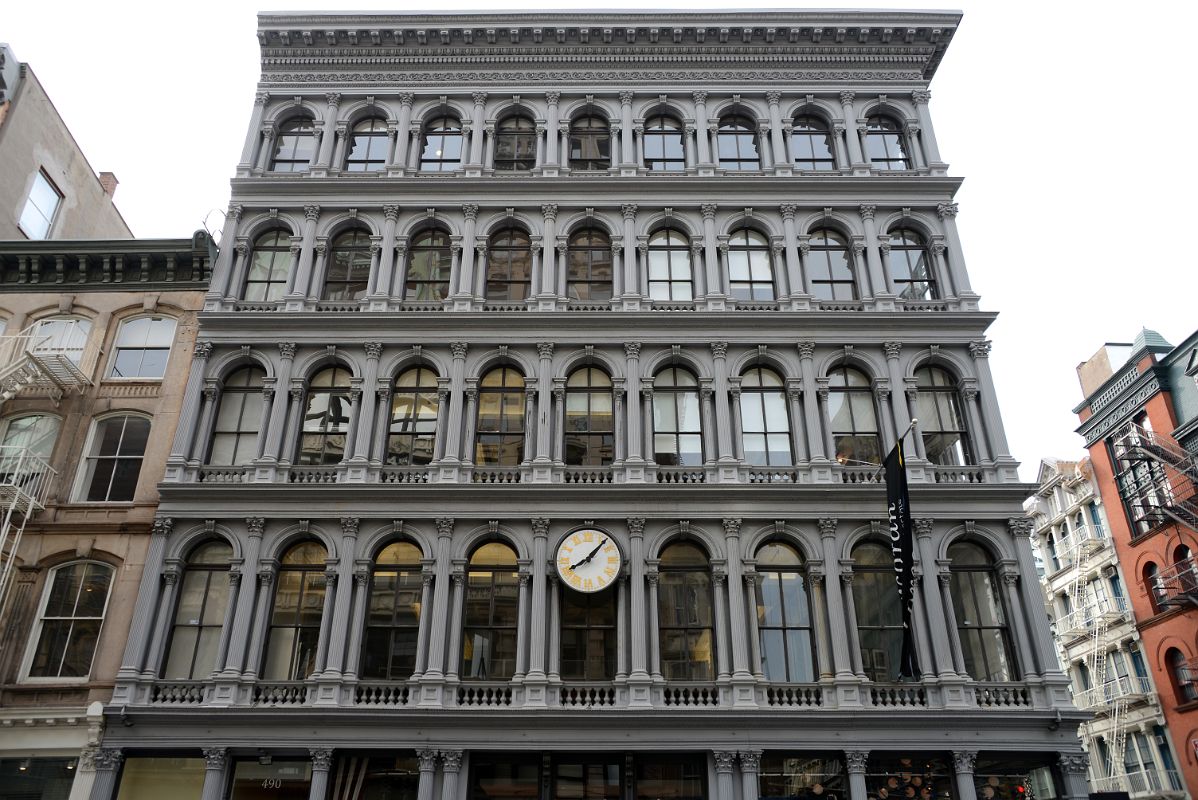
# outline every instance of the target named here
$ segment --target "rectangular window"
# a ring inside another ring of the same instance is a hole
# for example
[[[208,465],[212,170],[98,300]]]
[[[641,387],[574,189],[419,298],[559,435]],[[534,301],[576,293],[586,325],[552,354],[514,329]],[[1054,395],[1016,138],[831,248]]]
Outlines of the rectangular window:
[[[37,624],[36,635],[37,644],[31,655],[27,672],[28,678],[39,679],[44,678],[61,680],[86,679],[90,673],[92,661],[105,615],[113,569],[107,565],[91,562],[78,562],[57,568],[50,574]]]
[[[19,220],[19,227],[29,239],[41,240],[47,239],[63,196],[50,180],[44,171],[39,170],[34,180]]]
[[[124,378],[161,379],[164,375],[175,331],[175,320],[168,317],[141,317],[126,321],[122,324],[115,343],[115,351],[110,378]]]
[[[205,766],[204,760],[199,758],[162,758],[134,757],[125,760],[121,772],[121,780],[117,800],[157,800],[168,797],[174,800],[199,800],[202,794]]]
[[[133,500],[150,428],[150,419],[129,415],[112,417],[98,421],[95,425],[83,465],[84,470],[79,489],[79,500],[86,502],[124,502]]]
[[[255,761],[238,761],[235,766],[230,800],[308,800],[310,789],[312,769],[311,762],[305,761],[276,759],[266,764]]]
[[[76,758],[37,758],[8,757],[0,759],[0,798],[18,800],[68,800],[78,763]]]
[[[835,754],[781,753],[762,756],[758,778],[760,800],[843,800],[848,797],[847,778],[841,758]]]

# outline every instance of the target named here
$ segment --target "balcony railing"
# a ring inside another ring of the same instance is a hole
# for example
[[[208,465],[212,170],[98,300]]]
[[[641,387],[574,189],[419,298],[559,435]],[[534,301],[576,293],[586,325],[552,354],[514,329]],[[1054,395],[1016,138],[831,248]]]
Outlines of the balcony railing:
[[[1152,699],[1151,683],[1147,677],[1135,676],[1121,676],[1098,686],[1085,690],[1077,697],[1078,705],[1085,709],[1099,711],[1106,709],[1118,700],[1123,700],[1129,703]]]
[[[1113,597],[1090,603],[1065,615],[1058,620],[1056,627],[1058,636],[1067,637],[1087,635],[1100,620],[1109,624],[1130,618],[1130,609],[1127,599],[1123,597]]]
[[[1077,563],[1083,556],[1094,552],[1109,545],[1109,539],[1103,530],[1086,525],[1082,525],[1073,529],[1061,542],[1060,554],[1063,561],[1070,564]]]
[[[1159,606],[1198,606],[1198,564],[1192,556],[1158,572],[1154,580],[1154,590]]]
[[[1185,785],[1178,771],[1172,770],[1158,770],[1153,769],[1136,771],[1124,774],[1099,778],[1093,781],[1093,788],[1098,791],[1125,791],[1134,797],[1141,797],[1168,794],[1181,794],[1185,792]]]

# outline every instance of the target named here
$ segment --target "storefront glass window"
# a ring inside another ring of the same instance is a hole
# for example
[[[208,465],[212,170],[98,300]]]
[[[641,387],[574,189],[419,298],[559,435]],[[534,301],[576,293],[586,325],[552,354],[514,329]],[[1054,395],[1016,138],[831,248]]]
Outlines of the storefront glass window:
[[[377,755],[360,754],[338,755],[331,781],[336,800],[415,800],[419,781],[419,768],[417,760],[410,752],[405,754]]]
[[[236,763],[230,800],[308,800],[311,781],[311,763],[307,761],[274,759],[270,764],[262,764],[257,761],[240,761]]]
[[[700,756],[647,756],[637,762],[635,800],[705,800],[705,779],[707,770],[705,757]]]
[[[848,793],[843,761],[834,755],[782,753],[770,753],[763,756],[760,763],[759,782],[759,793],[761,800],[846,800]]]
[[[942,757],[924,754],[898,755],[880,754],[869,758],[866,777],[867,795],[871,800],[951,800],[953,777],[951,769]]]
[[[65,800],[69,797],[77,766],[77,760],[72,758],[25,758],[21,759],[5,758],[0,760],[0,800]]]
[[[204,760],[199,758],[155,758],[133,757],[125,759],[121,772],[121,779],[117,800],[159,800],[164,797],[173,800],[197,800],[201,797],[205,772]]]

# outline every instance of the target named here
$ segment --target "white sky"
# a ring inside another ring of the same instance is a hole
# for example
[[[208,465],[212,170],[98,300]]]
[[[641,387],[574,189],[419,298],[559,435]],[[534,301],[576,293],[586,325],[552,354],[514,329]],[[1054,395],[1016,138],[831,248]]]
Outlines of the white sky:
[[[1198,127],[1193,91],[1198,3],[987,0],[893,2],[870,0],[869,8],[961,8],[966,14],[933,83],[931,109],[942,156],[966,182],[958,195],[960,228],[974,289],[982,295],[982,307],[1003,312],[988,334],[996,342],[991,358],[1012,451],[1023,462],[1022,477],[1033,481],[1040,457],[1082,455],[1071,408],[1082,399],[1073,368],[1106,341],[1130,341],[1142,325],[1156,329],[1175,345],[1198,326],[1193,237],[1179,220],[1189,217],[1198,170],[1189,139]],[[332,0],[165,2],[75,2],[7,3],[0,20],[0,41],[8,41],[21,61],[30,63],[95,169],[113,171],[121,182],[116,203],[138,237],[188,237],[212,210],[228,206],[230,178],[241,152],[258,74],[257,10],[336,9]],[[632,4],[602,0],[499,3],[438,0],[429,9],[623,8]],[[727,2],[652,0],[648,8],[727,8]],[[420,5],[352,0],[345,7],[356,10],[418,10]],[[789,7],[828,7],[827,1]]]

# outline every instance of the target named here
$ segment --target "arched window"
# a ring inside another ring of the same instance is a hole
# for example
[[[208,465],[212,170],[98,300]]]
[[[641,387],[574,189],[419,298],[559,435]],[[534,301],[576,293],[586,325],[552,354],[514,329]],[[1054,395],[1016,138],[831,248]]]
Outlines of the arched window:
[[[430,228],[419,233],[415,236],[409,249],[408,266],[405,283],[404,297],[405,301],[426,302],[438,302],[448,297],[452,260],[450,235],[440,228]]]
[[[706,553],[695,544],[680,542],[668,546],[662,551],[659,569],[659,626],[661,671],[667,681],[709,681],[715,678],[715,644],[710,567]]]
[[[62,420],[55,416],[35,413],[11,417],[0,423],[0,458],[3,462],[0,472],[11,480],[13,475],[19,470],[32,471],[40,475],[50,460]],[[40,466],[28,463],[27,459],[31,456],[42,461]]]
[[[229,571],[234,549],[224,540],[213,540],[202,544],[192,550],[187,559],[178,595],[167,658],[163,676],[166,680],[194,680],[206,678],[221,667],[217,663],[219,644],[230,597]]]
[[[304,172],[308,170],[315,151],[315,140],[314,127],[311,118],[304,116],[298,116],[285,121],[278,128],[275,148],[270,169],[275,172]]]
[[[81,495],[78,499],[87,502],[123,502],[133,500],[151,424],[148,418],[130,414],[105,417],[95,421],[87,446],[79,484]]]
[[[566,465],[607,466],[612,463],[614,454],[614,423],[611,379],[604,371],[592,367],[584,367],[571,373],[566,382],[565,435],[564,447]]]
[[[828,125],[822,118],[812,115],[800,115],[794,119],[791,143],[795,169],[828,171],[836,168],[831,133]]]
[[[822,228],[811,232],[806,264],[810,278],[814,297],[819,300],[838,301],[853,301],[859,299],[854,276],[853,264],[846,238],[834,229]]]
[[[530,171],[535,166],[536,158],[537,137],[533,121],[524,115],[514,115],[501,120],[497,125],[494,154],[494,167],[497,172]]]
[[[327,273],[321,299],[325,301],[340,302],[358,300],[365,296],[367,290],[371,267],[371,243],[369,234],[361,229],[353,229],[337,236],[333,241],[328,263]]]
[[[759,578],[756,588],[756,605],[763,673],[770,682],[815,682],[816,667],[813,643],[813,629],[803,559],[795,548],[782,542],[772,542],[764,545],[756,553],[756,568]]]
[[[730,288],[732,296],[738,300],[757,301],[770,301],[775,299],[772,263],[769,242],[766,236],[754,229],[747,227],[742,227],[733,231],[729,239],[728,260]]]
[[[85,348],[92,329],[91,320],[68,316],[57,316],[42,319],[37,322],[29,349],[32,353],[42,355],[63,355],[76,365],[81,363]]]
[[[1173,563],[1177,572],[1177,588],[1184,595],[1192,594],[1198,591],[1198,568],[1190,548],[1184,544],[1180,544],[1174,549]]]
[[[498,542],[490,542],[476,549],[469,559],[464,614],[462,677],[484,680],[505,680],[511,678],[515,671],[519,606],[517,560],[516,552],[508,545]]]
[[[992,557],[984,548],[972,542],[958,541],[949,546],[947,553],[951,563],[951,595],[967,673],[976,681],[1010,681],[1018,678],[1002,601],[999,593],[997,575]]]
[[[335,366],[320,371],[310,380],[299,451],[295,462],[300,465],[338,464],[346,454],[345,448],[352,404],[350,393],[350,372],[343,367]]]
[[[531,296],[531,239],[525,231],[515,228],[507,228],[492,235],[488,244],[486,292],[486,300],[498,302],[520,302]]]
[[[524,451],[525,382],[523,376],[513,368],[505,366],[491,370],[480,380],[478,391],[478,420],[476,437],[475,460],[476,465],[513,467],[522,463]]]
[[[1150,561],[1145,564],[1142,573],[1142,582],[1148,594],[1154,612],[1160,612],[1163,607],[1162,603],[1166,598],[1166,593],[1159,577],[1159,566]]]
[[[842,365],[832,369],[829,373],[828,416],[832,433],[836,460],[843,464],[881,464],[882,449],[870,379],[857,369]]]
[[[1181,651],[1176,648],[1171,648],[1166,652],[1165,660],[1171,679],[1178,704],[1184,704],[1198,701],[1198,668],[1189,664]]]
[[[322,544],[311,540],[293,545],[281,558],[277,578],[277,586],[267,639],[266,660],[262,678],[269,680],[304,680],[315,670],[327,586],[326,567],[327,551]]]
[[[698,386],[698,381],[692,373],[683,368],[669,367],[660,371],[654,378],[653,391],[654,458],[657,464],[664,466],[700,466],[704,462]]]
[[[220,466],[244,465],[256,458],[259,427],[263,418],[264,402],[263,391],[265,372],[257,366],[248,366],[239,369],[228,376],[222,386],[219,409],[216,416],[208,464]]]
[[[392,396],[391,420],[388,434],[386,463],[403,466],[429,464],[433,460],[439,405],[437,375],[427,367],[415,367],[405,371],[396,378]]]
[[[422,580],[421,549],[409,542],[395,542],[380,550],[373,565],[360,672],[363,678],[382,680],[407,680],[415,670],[423,585]]]
[[[689,301],[693,299],[693,281],[689,240],[686,235],[677,230],[666,228],[657,231],[651,235],[648,244],[648,282],[650,298],[654,300],[671,301]]]
[[[603,230],[588,227],[578,230],[569,237],[568,254],[568,295],[571,299],[594,302],[606,302],[612,298],[612,256],[610,239]]]
[[[910,163],[905,144],[902,126],[890,116],[876,115],[868,118],[865,140],[865,156],[870,162],[873,168],[883,170],[910,170]]]
[[[345,169],[349,172],[362,172],[383,170],[386,166],[389,141],[386,121],[380,118],[373,117],[361,120],[354,125],[351,131]]]
[[[611,165],[611,136],[607,120],[597,115],[585,115],[574,119],[571,123],[569,134],[569,167],[578,170],[608,170]]]
[[[924,238],[915,230],[899,228],[891,232],[890,248],[888,259],[890,274],[899,297],[906,299],[938,299],[939,293],[932,265],[932,260]]]
[[[684,171],[686,167],[684,132],[683,125],[674,117],[660,113],[649,117],[644,124],[643,141],[645,167],[652,171]]]
[[[926,457],[935,465],[963,465],[976,463],[972,449],[961,400],[954,377],[941,367],[925,366],[914,371],[918,391],[917,410]],[[1080,528],[1082,524],[1079,516],[1076,526]]]
[[[261,235],[255,240],[247,271],[244,299],[250,302],[271,302],[282,298],[286,290],[291,266],[290,235],[282,230],[272,230]]]
[[[858,544],[852,549],[853,569],[852,589],[863,670],[870,680],[884,682],[898,680],[902,664],[903,632],[901,605],[898,600],[893,557],[889,547],[877,542],[867,541]]]
[[[29,657],[26,676],[33,679],[85,679],[90,675],[93,658],[104,618],[114,571],[111,566],[96,562],[84,561],[59,566],[51,571],[47,580],[30,640],[36,643]]]
[[[756,139],[756,125],[749,117],[737,114],[730,114],[720,120],[717,135],[717,153],[720,167],[729,170],[758,170],[761,166]]]
[[[442,172],[455,170],[460,164],[462,152],[462,125],[456,117],[448,115],[441,115],[427,123],[424,128],[423,146],[420,164],[420,171]]]
[[[122,322],[114,344],[115,351],[109,377],[119,378],[161,379],[164,375],[175,333],[176,321],[171,317],[153,316],[129,319]]]
[[[769,368],[754,366],[742,373],[740,401],[743,449],[746,463],[758,466],[788,466],[793,465],[789,419],[784,382],[778,374]]]

